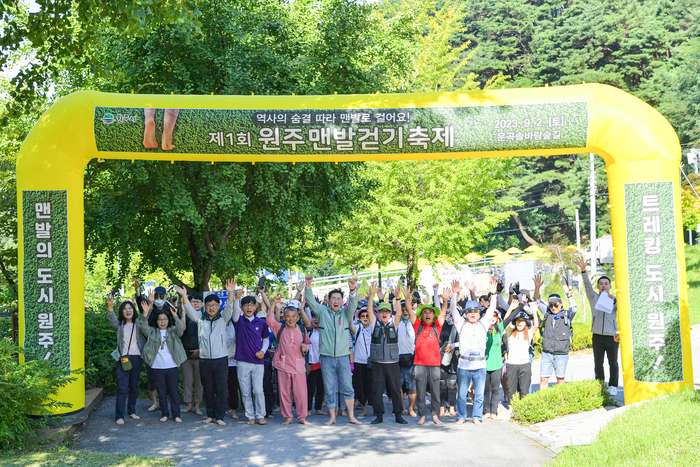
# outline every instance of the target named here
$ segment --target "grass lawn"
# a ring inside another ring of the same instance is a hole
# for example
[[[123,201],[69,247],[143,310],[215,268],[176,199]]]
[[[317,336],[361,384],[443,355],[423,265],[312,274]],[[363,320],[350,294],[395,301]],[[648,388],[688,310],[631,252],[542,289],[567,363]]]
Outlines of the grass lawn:
[[[547,467],[612,466],[700,466],[700,426],[697,422],[700,417],[700,391],[684,391],[661,399],[657,399],[629,410],[613,419],[599,434],[597,439],[589,446],[570,446],[559,454],[549,463]]]
[[[689,313],[691,325],[695,325],[700,323],[700,245],[686,246],[685,251],[688,290]]]
[[[97,454],[86,451],[78,451],[63,447],[48,451],[16,452],[0,454],[0,467],[22,466],[33,467],[64,466],[68,465],[90,467],[133,467],[174,466],[178,461],[174,459],[152,458],[135,456],[108,454]]]

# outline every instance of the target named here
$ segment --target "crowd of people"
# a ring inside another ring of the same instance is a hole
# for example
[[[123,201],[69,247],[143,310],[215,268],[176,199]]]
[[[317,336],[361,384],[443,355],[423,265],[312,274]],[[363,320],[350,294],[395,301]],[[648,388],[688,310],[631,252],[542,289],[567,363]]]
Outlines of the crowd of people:
[[[447,415],[460,424],[481,424],[484,418],[497,419],[502,387],[506,407],[517,392],[522,399],[530,394],[534,343],[541,340],[540,388],[547,388],[553,374],[557,384],[564,384],[577,306],[568,288],[564,287],[568,309],[558,293],[541,300],[542,278],[536,275],[532,294],[513,283],[506,292],[502,283],[491,278],[486,295],[477,296],[475,284],[455,282],[441,291],[436,283],[428,300],[422,300],[418,292],[400,283],[388,292],[371,282],[368,294],[360,300],[355,279],[348,280],[348,295],[336,288],[321,299],[313,294],[313,276],[306,276],[293,299],[285,302],[279,294],[271,300],[260,285],[255,294],[246,295],[233,279],[226,282],[226,306],[217,295],[188,294],[185,288],[174,286],[175,296],[168,299],[165,287],[157,287],[146,297],[141,295],[139,280],[135,281],[135,301],[123,300],[115,314],[113,296],[108,297],[109,320],[116,333],[118,345],[115,351],[117,390],[115,416],[117,425],[123,425],[127,417],[137,420],[136,405],[140,374],[145,365],[151,402],[148,412],[160,409],[161,421],[182,422],[183,411],[204,416],[204,422],[225,426],[227,416],[237,420],[240,407],[248,423],[263,425],[279,408],[284,426],[295,422],[308,426],[309,415],[327,416],[326,425],[335,424],[339,415],[358,425],[372,407],[374,424],[384,423],[386,393],[397,424],[408,424],[404,416],[416,417],[420,426],[430,419],[439,426]],[[585,261],[579,262],[592,312],[593,347],[596,378],[604,380],[604,355],[610,364],[610,391],[614,394],[618,385],[616,300],[610,294],[610,279],[602,275],[598,280],[596,293],[587,274]],[[595,307],[603,293],[614,303],[612,311]],[[181,408],[179,388],[181,376],[185,408]],[[470,418],[466,400],[473,405]]]

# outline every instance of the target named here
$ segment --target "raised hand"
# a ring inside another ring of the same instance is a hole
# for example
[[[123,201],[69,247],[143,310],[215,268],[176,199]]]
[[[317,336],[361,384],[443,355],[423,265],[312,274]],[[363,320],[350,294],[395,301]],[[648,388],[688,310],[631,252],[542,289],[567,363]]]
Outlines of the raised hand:
[[[504,281],[501,279],[498,280],[497,289],[497,293],[499,293],[499,294],[503,291],[504,285]]]
[[[433,289],[435,289],[439,288],[439,283],[435,283],[434,285],[433,283]]]
[[[579,267],[582,273],[586,271],[587,263],[587,262],[585,258],[581,258],[581,259],[576,260],[576,263]]]
[[[262,303],[262,296],[258,295],[256,295],[255,298],[257,303],[260,304]]]
[[[515,284],[510,283],[512,284],[509,285],[509,294],[513,295],[516,294],[515,289]]]
[[[446,302],[451,298],[452,290],[452,289],[448,287],[444,287],[441,295],[444,302]]]
[[[492,294],[496,294],[497,292],[498,282],[495,278],[491,278],[487,287],[488,292]]]
[[[107,301],[108,309],[109,311],[113,311],[114,300],[112,295],[111,294],[107,297]]]
[[[473,282],[465,281],[465,286],[469,291],[473,293],[476,289],[476,285]]]
[[[226,291],[230,294],[234,293],[236,291],[236,287],[237,285],[235,279],[228,279],[226,282],[225,287]]]
[[[401,296],[401,286],[400,281],[397,280],[397,284],[393,294],[394,294],[395,301],[396,300],[400,300]]]
[[[409,287],[407,284],[404,290],[404,296],[406,303],[408,307],[411,303],[413,294],[413,290]]]
[[[515,309],[519,306],[520,302],[518,298],[513,298],[511,302],[508,310],[509,312]]]
[[[153,290],[148,295],[148,301],[149,305],[152,305],[155,299]]]
[[[280,294],[277,294],[274,299],[275,306],[276,305],[282,302],[282,298]]]
[[[540,274],[538,274],[533,278],[534,282],[535,290],[539,290],[543,285],[543,281]]]
[[[175,292],[182,296],[186,295],[186,289],[183,287],[176,285],[174,287]]]
[[[463,289],[462,284],[461,286],[458,280],[456,280],[452,282],[451,287],[453,293],[455,293],[459,294]]]
[[[296,286],[297,291],[300,292],[305,288],[305,283],[303,282],[298,282]]]
[[[386,295],[386,293],[382,288],[378,288],[377,291],[377,296],[380,301],[383,301]]]
[[[351,293],[355,291],[357,286],[357,282],[356,279],[352,278],[351,277],[348,281],[349,291],[350,289]]]
[[[377,287],[377,283],[378,282],[374,281],[372,283],[371,281],[370,287],[369,298],[374,299],[374,297],[376,294],[378,289]]]

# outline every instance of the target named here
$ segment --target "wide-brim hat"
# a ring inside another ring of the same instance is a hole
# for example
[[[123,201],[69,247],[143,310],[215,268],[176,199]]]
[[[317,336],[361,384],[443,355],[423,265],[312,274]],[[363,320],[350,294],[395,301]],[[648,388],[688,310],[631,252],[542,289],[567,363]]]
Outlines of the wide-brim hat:
[[[440,313],[440,309],[437,307],[430,305],[421,305],[417,308],[416,315],[416,316],[418,320],[422,320],[422,311],[426,309],[433,309],[435,316],[436,321]]]
[[[513,320],[514,325],[518,319],[524,319],[530,329],[532,326],[532,322],[529,315],[524,311],[520,311],[515,317]]]

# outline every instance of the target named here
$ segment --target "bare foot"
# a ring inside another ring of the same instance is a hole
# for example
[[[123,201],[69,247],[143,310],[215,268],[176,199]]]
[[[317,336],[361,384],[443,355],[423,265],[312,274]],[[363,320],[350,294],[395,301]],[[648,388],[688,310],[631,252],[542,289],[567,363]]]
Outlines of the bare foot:
[[[145,126],[144,137],[143,144],[145,148],[149,149],[153,149],[158,148],[158,145],[155,134],[156,127],[155,122],[151,119],[150,121],[146,121]]]
[[[266,423],[266,419],[261,417],[257,421],[259,425],[265,425]]]
[[[234,419],[239,419],[239,416],[235,413],[237,412],[232,410],[231,413],[231,418]]]
[[[482,424],[482,421],[480,420],[474,419],[473,422],[476,426],[477,424],[477,426]]]
[[[183,420],[179,417],[175,417],[174,421],[178,423],[181,423],[182,421]]]
[[[208,424],[213,422],[214,420],[213,418],[209,417],[207,418],[203,421],[203,423]]]
[[[159,421],[163,422],[167,421],[169,417],[167,416],[165,416],[159,419],[161,420]]]
[[[415,411],[411,410],[410,409],[408,413],[409,415],[409,416],[413,417],[417,417],[417,413]]]
[[[349,423],[357,425],[362,425],[362,422],[361,422],[354,417],[350,418],[349,419]]]
[[[423,425],[425,422],[425,416],[422,416],[417,423],[417,425]]]
[[[445,408],[443,405],[440,409],[439,416],[442,417],[445,415]]]
[[[189,402],[183,410],[182,408],[182,412],[185,413],[190,412],[192,409],[192,404],[190,403]]]
[[[341,410],[339,414],[341,416],[348,416],[348,415],[347,411],[343,410]]]
[[[172,135],[170,135],[168,139],[165,134],[163,134],[162,139],[162,149],[166,151],[167,151],[171,150],[175,148],[175,145],[172,144]]]
[[[220,426],[226,426],[226,423],[222,420],[216,420],[216,424]]]
[[[253,419],[249,419],[247,422],[248,425],[253,425],[255,424],[255,420]]]
[[[335,424],[336,422],[336,421],[335,417],[330,417],[329,420],[325,422],[325,425],[329,426]]]
[[[116,422],[117,425],[124,425],[124,420],[122,419],[117,419]]]
[[[328,413],[323,411],[324,410],[316,410],[315,413],[317,415],[328,415]]]
[[[201,415],[199,416],[203,415],[203,413],[200,409],[196,409],[194,413],[197,415]]]
[[[455,411],[454,407],[450,407],[450,408],[449,412],[450,416],[454,417],[457,416],[456,409]]]
[[[130,414],[129,417],[135,420],[139,420],[141,418],[138,415],[134,414]]]
[[[293,423],[293,419],[289,418],[288,418],[283,421],[282,425],[291,425],[289,424]]]
[[[466,420],[458,420],[454,423],[456,423],[456,425],[462,425],[466,423]]]
[[[150,412],[152,412],[158,409],[158,405],[159,404],[155,403],[154,404],[150,406],[147,410]]]
[[[303,425],[307,425],[308,426],[312,424],[305,419],[301,419],[297,421],[299,422],[298,423]]]
[[[434,424],[438,425],[442,425],[444,423],[438,418],[439,417],[434,415],[433,418],[433,420]]]

